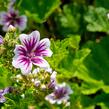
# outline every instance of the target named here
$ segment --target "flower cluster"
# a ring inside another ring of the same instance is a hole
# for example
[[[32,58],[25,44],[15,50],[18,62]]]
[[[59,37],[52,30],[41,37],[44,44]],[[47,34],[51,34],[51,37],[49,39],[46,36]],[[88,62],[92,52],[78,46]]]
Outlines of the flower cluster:
[[[56,104],[55,103],[59,104],[64,103],[62,104],[67,104],[69,99],[69,95],[72,94],[73,91],[71,89],[66,83],[58,84],[56,80],[56,76],[57,72],[53,71],[50,72],[52,72],[50,78],[50,80],[48,84],[48,89],[52,89],[52,93],[47,95],[47,96],[44,98],[52,104]]]
[[[57,72],[51,70],[53,69],[49,68],[45,69],[41,68],[36,68],[38,69],[34,69],[32,73],[32,75],[35,75],[36,76],[34,80],[33,81],[35,85],[35,86],[39,88],[40,87],[42,91],[43,89],[46,90],[46,89],[53,90],[54,89],[57,82],[56,81],[56,76]]]
[[[27,85],[27,83],[32,84],[30,85],[32,86],[33,85],[36,89],[39,88],[37,89],[44,90],[49,90],[47,89],[52,90],[55,88],[56,82],[56,76],[57,72],[53,71],[48,71],[47,69],[41,68],[40,69],[39,67],[35,69],[27,75],[25,75],[20,74],[16,75],[15,80],[18,82],[24,82],[23,77],[25,76],[26,80],[29,81],[25,84]],[[52,68],[47,68],[50,69]]]
[[[22,31],[26,28],[27,18],[25,15],[20,16],[18,11],[12,8],[11,7],[8,11],[8,12],[3,11],[3,12],[0,13],[0,24],[3,25],[3,31],[7,31],[7,30],[9,26],[10,25],[11,25],[17,28],[21,31]]]
[[[39,68],[36,69],[34,69],[32,73],[31,71],[27,76],[26,74],[26,85],[30,87],[30,86],[34,86],[38,93],[38,89],[40,94],[40,91],[44,92],[42,93],[47,92],[45,96],[45,100],[49,101],[52,104],[56,104],[54,103],[61,104],[63,103],[65,106],[66,104],[71,102],[68,102],[69,98],[69,95],[73,93],[73,92],[69,86],[65,83],[59,84],[58,83],[56,79],[56,75],[57,73],[56,71],[52,71],[52,69],[50,68],[47,69]],[[19,74],[19,75],[16,76],[16,81],[19,82],[19,83],[24,81],[23,78],[23,76]]]
[[[28,35],[25,34],[21,34],[19,37],[21,44],[17,45],[16,46],[14,51],[15,55],[13,59],[12,64],[15,68],[20,68],[22,73],[23,74],[18,74],[15,78],[16,81],[21,83],[25,84],[25,87],[34,87],[37,92],[39,91],[40,94],[40,90],[42,92],[47,94],[44,94],[45,100],[49,101],[52,104],[56,103],[59,104],[64,103],[62,104],[67,104],[69,99],[69,95],[72,94],[72,90],[71,89],[66,83],[58,84],[57,79],[56,81],[56,76],[57,72],[53,71],[50,67],[48,63],[44,58],[45,56],[49,57],[52,55],[52,51],[50,49],[50,42],[48,38],[43,38],[45,39],[40,40],[40,34],[38,31],[34,31]],[[26,82],[25,80],[26,78]]]

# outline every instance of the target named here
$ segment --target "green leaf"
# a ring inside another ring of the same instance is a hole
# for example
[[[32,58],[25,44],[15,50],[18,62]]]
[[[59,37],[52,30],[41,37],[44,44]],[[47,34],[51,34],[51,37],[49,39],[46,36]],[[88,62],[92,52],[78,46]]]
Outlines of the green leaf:
[[[102,89],[107,93],[109,93],[109,78],[108,80],[109,74],[109,50],[107,48],[109,45],[109,37],[105,37],[107,38],[102,39],[100,43],[89,43],[90,47],[88,46],[91,50],[91,54],[89,49],[83,49],[79,50],[74,54],[72,55],[71,53],[66,56],[61,62],[59,68],[62,76],[60,77],[64,77],[64,75],[69,78],[70,77],[77,77],[79,79],[83,80],[82,85],[82,93],[87,95],[89,94],[93,94],[97,92],[98,90]]]
[[[91,94],[89,98],[89,96],[81,95],[80,97],[80,101],[79,99],[82,109],[95,109],[95,107],[98,109],[96,106],[102,107],[99,109],[109,109],[108,98],[109,100],[109,94],[107,94],[103,92],[99,94],[94,97],[91,97]]]
[[[83,6],[79,5],[75,3],[73,4],[65,5],[63,6],[63,10],[60,10],[58,14],[56,12],[55,17],[55,22],[57,22],[56,24],[56,28],[53,29],[56,29],[56,33],[57,31],[59,36],[60,35],[64,37],[68,35],[69,34],[71,34],[79,32],[79,29],[81,32],[80,28],[82,23],[82,14],[84,11],[84,10]],[[82,28],[83,30],[83,26],[82,24]]]
[[[107,13],[108,11],[102,7],[96,8],[95,8],[91,6],[88,8],[88,11],[84,17],[84,18],[87,23],[87,29],[88,31],[97,32],[107,32],[108,34],[109,30],[109,20],[107,16]]]
[[[104,0],[95,0],[95,3],[97,7],[103,7],[107,9],[109,9],[109,5],[107,4],[109,4],[109,0],[106,0],[104,3]]]
[[[93,100],[93,104],[98,104],[96,105],[101,106],[101,109],[109,109],[109,105],[108,100],[109,98],[109,94],[107,94],[103,92],[103,93],[100,94],[96,96]]]
[[[0,12],[2,10],[3,11],[7,9],[7,5],[9,1],[7,0],[3,1],[5,0],[0,0]]]
[[[10,80],[10,76],[9,75],[11,74],[8,74],[12,72],[8,71],[0,62],[0,87],[1,89],[6,87],[10,85],[12,83],[8,80]]]
[[[56,1],[50,0],[36,0],[38,1],[34,0],[25,0],[27,1],[22,0],[21,4],[20,5],[21,9],[25,10],[25,12],[27,15],[28,16],[32,19],[34,19],[36,22],[41,23],[47,20],[47,19],[53,12],[60,4],[60,0],[54,0]]]
[[[81,50],[78,49],[79,41],[76,40],[78,39],[75,39],[76,35],[75,37],[65,38],[67,39],[61,41],[57,41],[59,42],[54,44],[56,44],[52,49],[54,53],[52,57],[49,61],[53,68],[57,71],[58,71],[58,78],[60,81],[63,80],[68,80],[71,78],[76,77],[80,80],[82,80],[81,83],[82,93],[86,95],[95,93],[99,90],[102,89],[107,93],[109,93],[109,78],[108,80],[109,74],[109,56],[108,58],[109,50],[107,50],[107,48],[109,45],[109,37],[102,39],[100,43],[94,43],[86,44],[88,45],[86,46],[90,48],[82,48]],[[77,45],[73,42],[76,41],[77,41]],[[78,79],[76,82],[78,83]],[[74,46],[71,45],[75,44],[74,45]],[[70,38],[70,42],[69,40]],[[75,40],[73,40],[74,38]],[[67,42],[68,40],[68,44]]]
[[[62,41],[58,40],[57,41],[51,40],[51,48],[53,52],[53,54],[51,58],[47,58],[49,62],[52,67],[53,68],[58,70],[58,67],[63,58],[64,58],[68,55],[69,51],[68,49],[72,48],[74,51],[78,49],[79,48],[80,36],[76,35],[69,35],[69,38],[67,38],[63,40]]]
[[[105,37],[107,38],[102,39],[100,43],[98,44],[94,43],[93,47],[91,48],[92,50],[90,55],[85,59],[84,63],[86,67],[88,72],[87,72],[91,80],[92,79],[96,81],[98,82],[95,82],[95,85],[93,83],[93,86],[91,88],[94,86],[96,85],[97,86],[98,84],[99,88],[100,88],[104,90],[104,91],[109,93],[109,85],[108,87],[109,83],[109,78],[108,80],[109,74],[109,50],[107,48],[109,45],[109,37]],[[92,81],[88,81],[89,83]]]
[[[58,67],[59,67],[59,71],[63,73],[61,73],[62,76],[66,75],[64,76],[68,78],[75,77],[76,77],[78,73],[79,72],[81,71],[81,73],[82,74],[79,74],[80,79],[86,78],[88,75],[82,75],[86,73],[84,72],[82,72],[81,70],[83,69],[84,68],[83,63],[83,61],[87,56],[90,52],[90,50],[88,49],[83,49],[79,51],[74,51],[73,53],[69,52],[69,53],[60,63]]]

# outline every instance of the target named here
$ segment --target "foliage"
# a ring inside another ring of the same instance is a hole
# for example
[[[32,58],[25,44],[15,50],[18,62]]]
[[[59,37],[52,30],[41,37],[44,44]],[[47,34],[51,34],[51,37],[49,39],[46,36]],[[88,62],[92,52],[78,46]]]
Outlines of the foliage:
[[[108,11],[104,8],[100,7],[99,8],[89,7],[89,11],[86,13],[85,17],[84,17],[86,22],[88,22],[87,27],[88,30],[93,32],[97,32],[95,31],[100,32],[108,32],[109,25],[109,21],[107,15]]]
[[[28,16],[36,21],[36,22],[41,23],[45,21],[56,8],[60,5],[60,1],[58,0],[52,1],[54,0],[45,0],[41,1],[43,0],[39,1],[36,2],[36,0],[26,1],[28,0],[24,1],[22,0],[20,3],[20,5],[23,9],[27,15]],[[47,2],[47,6],[45,5]]]
[[[63,37],[67,36],[67,35],[76,33],[82,31],[80,30],[81,26],[81,25],[78,24],[82,21],[82,15],[84,11],[84,7],[82,6],[77,5],[79,4],[73,3],[75,4],[65,5],[63,6],[63,10],[60,9],[58,13],[59,13],[58,16],[56,11],[55,20],[57,22],[56,27],[57,27],[56,31],[59,32],[57,33]]]

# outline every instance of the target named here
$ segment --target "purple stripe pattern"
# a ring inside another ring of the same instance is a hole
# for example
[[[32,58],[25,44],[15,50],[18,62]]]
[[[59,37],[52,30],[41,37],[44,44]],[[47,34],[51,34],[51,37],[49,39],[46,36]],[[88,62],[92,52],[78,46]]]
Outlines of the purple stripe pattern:
[[[46,97],[44,98],[52,104],[56,104],[54,103],[60,104],[68,101],[69,99],[69,95],[72,94],[72,91],[69,86],[68,86],[64,83],[62,84],[58,84],[55,88],[54,92],[46,96]]]
[[[8,88],[2,89],[0,91],[0,103],[4,103],[6,100],[4,96],[5,94],[10,93],[11,89],[11,87],[6,87]]]
[[[17,28],[21,31],[23,31],[26,27],[27,21],[27,17],[24,15],[20,16],[18,11],[13,9],[14,8],[11,8],[7,11],[9,12],[1,12],[0,15],[0,24],[3,25],[3,31],[7,31],[9,26],[10,25],[11,25]]]
[[[40,40],[40,33],[38,31],[34,31],[28,35],[24,34],[22,34],[19,36],[21,43],[21,45],[16,45],[15,49],[14,51],[15,55],[13,59],[12,63],[15,68],[20,68],[23,74],[27,74],[31,72],[32,68],[33,64],[34,65],[45,68],[48,67],[49,67],[49,66],[48,62],[43,58],[46,56],[50,57],[52,55],[52,51],[50,49],[50,42],[48,38],[43,38],[45,39]]]

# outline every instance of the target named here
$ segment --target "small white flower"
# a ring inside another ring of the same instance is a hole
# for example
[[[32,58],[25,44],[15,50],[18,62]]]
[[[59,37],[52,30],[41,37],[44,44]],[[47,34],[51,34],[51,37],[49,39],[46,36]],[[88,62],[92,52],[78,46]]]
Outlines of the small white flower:
[[[37,68],[33,70],[32,74],[36,74],[35,75],[40,72],[40,68]]]
[[[36,81],[34,79],[30,79],[32,80],[30,81],[34,83]]]
[[[24,99],[25,98],[25,94],[23,94],[20,96]]]
[[[15,76],[17,77],[15,78],[21,79],[22,78],[21,74],[19,74]]]
[[[52,73],[50,78],[52,79],[50,80],[55,80],[56,78],[57,71],[56,73],[56,71],[52,71],[54,72]]]
[[[46,88],[46,87],[43,83],[41,86],[42,91],[43,90],[47,89]]]
[[[38,86],[41,84],[41,81],[37,80],[35,81],[34,82],[35,86],[39,87]]]
[[[23,75],[20,74],[16,75],[16,82],[20,82],[18,81],[22,80],[22,76]]]
[[[45,71],[50,73],[51,75],[52,71],[52,68],[48,67],[44,68]]]
[[[67,107],[71,106],[70,105],[70,102],[66,102],[65,105]]]

